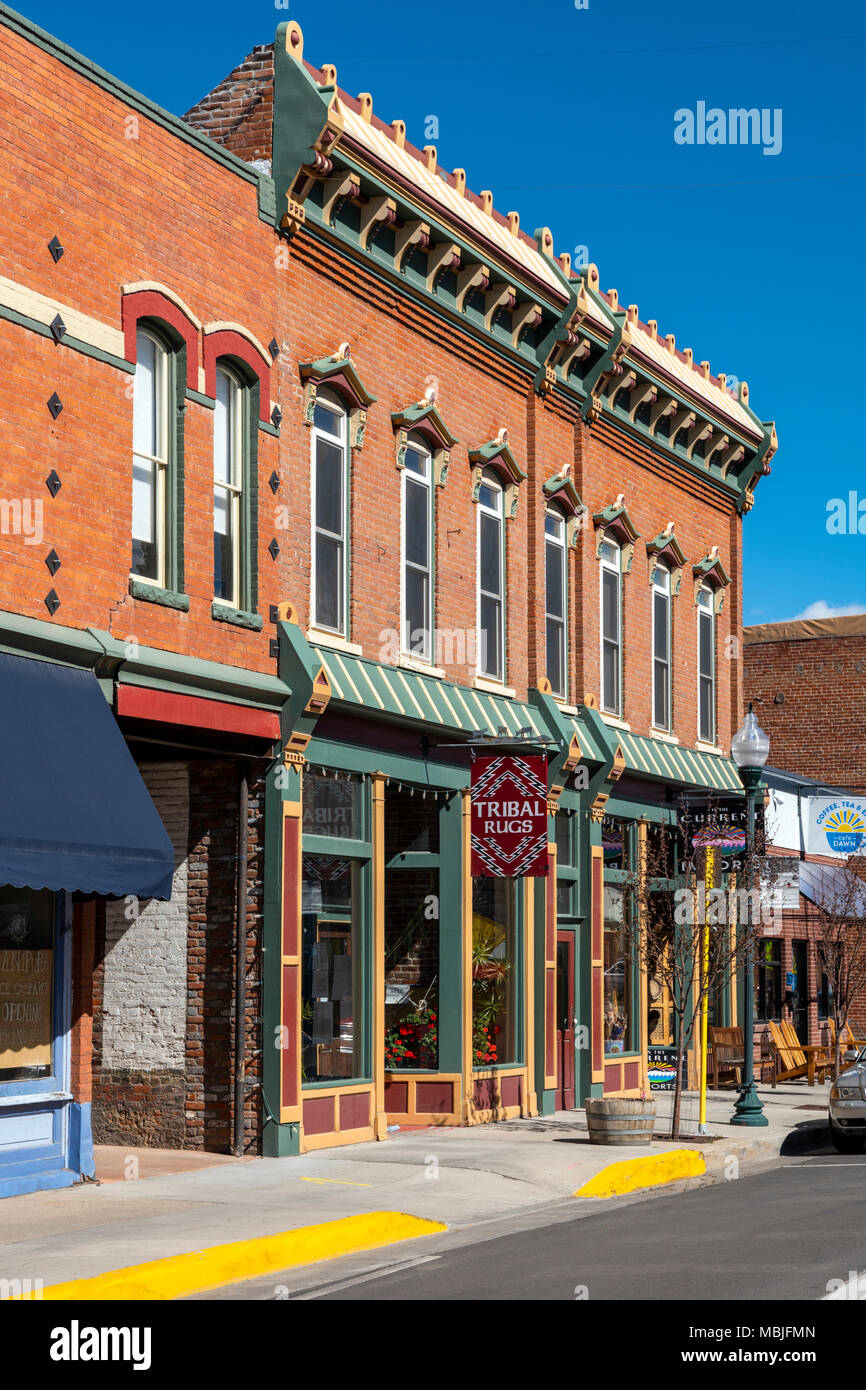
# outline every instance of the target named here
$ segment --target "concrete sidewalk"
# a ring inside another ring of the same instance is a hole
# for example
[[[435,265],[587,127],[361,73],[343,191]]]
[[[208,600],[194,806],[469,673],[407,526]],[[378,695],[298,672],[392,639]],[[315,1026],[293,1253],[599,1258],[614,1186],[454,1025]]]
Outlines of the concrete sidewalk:
[[[705,1157],[707,1178],[730,1178],[753,1163],[768,1162],[790,1146],[826,1143],[819,1126],[826,1121],[828,1085],[811,1088],[798,1084],[760,1091],[770,1124],[764,1129],[742,1129],[729,1125],[736,1094],[716,1091],[708,1098],[708,1127],[716,1142],[656,1140],[651,1146],[590,1146],[583,1111],[462,1129],[439,1128],[389,1134],[387,1141],[315,1152],[295,1159],[230,1161],[217,1156],[214,1165],[7,1199],[0,1202],[0,1278],[42,1280],[45,1287],[232,1242],[245,1241],[367,1213],[400,1212],[459,1228],[570,1198],[608,1165],[688,1148]],[[136,1151],[117,1148],[113,1173],[137,1170],[123,1158]],[[695,1098],[685,1097],[687,1119],[696,1113]]]

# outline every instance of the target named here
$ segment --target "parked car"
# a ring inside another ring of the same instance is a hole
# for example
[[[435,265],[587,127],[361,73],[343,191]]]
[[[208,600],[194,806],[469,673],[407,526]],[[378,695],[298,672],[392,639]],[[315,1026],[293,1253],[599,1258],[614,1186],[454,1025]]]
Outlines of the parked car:
[[[845,1153],[860,1153],[866,1146],[866,1047],[859,1051],[852,1049],[845,1053],[842,1062],[844,1069],[831,1086],[829,1104],[829,1124],[832,1141],[838,1152]]]

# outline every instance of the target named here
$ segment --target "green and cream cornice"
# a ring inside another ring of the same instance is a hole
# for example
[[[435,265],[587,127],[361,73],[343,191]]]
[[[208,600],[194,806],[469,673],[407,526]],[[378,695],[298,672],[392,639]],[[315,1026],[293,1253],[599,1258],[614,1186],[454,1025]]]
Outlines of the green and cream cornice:
[[[516,460],[508,442],[508,431],[503,428],[498,433],[496,438],[469,450],[469,460],[472,471],[472,500],[478,502],[485,469],[490,468],[496,473],[505,491],[505,517],[512,518],[516,515],[519,487],[527,476]]]
[[[313,425],[318,391],[323,384],[336,390],[344,402],[350,418],[350,442],[352,448],[359,449],[363,446],[368,407],[376,402],[376,397],[365,387],[351,359],[351,351],[348,343],[343,343],[332,356],[299,363],[299,372],[304,389],[304,424]]]
[[[646,543],[646,548],[649,559],[649,583],[653,583],[653,574],[656,562],[663,561],[668,567],[671,573],[671,590],[674,595],[679,593],[683,569],[687,561],[676,537],[674,524],[671,520],[661,532]]]
[[[419,434],[430,449],[434,462],[434,478],[436,485],[442,486],[446,484],[451,451],[458,441],[447,426],[436,404],[435,392],[431,389],[420,402],[413,403],[404,408],[391,412],[392,425],[395,432],[397,467],[402,469],[405,465],[406,454],[412,433]]]
[[[606,533],[612,531],[615,535],[623,553],[623,573],[630,573],[635,543],[640,536],[625,504],[624,494],[619,494],[613,503],[593,514],[593,523],[596,530],[596,555],[600,556]]]
[[[363,267],[400,299],[414,303],[523,372],[540,395],[558,394],[590,426],[603,421],[664,457],[692,479],[700,479],[742,512],[751,507],[756,481],[765,473],[776,444],[775,429],[752,412],[746,383],[729,386],[724,374],[712,375],[707,361],[695,362],[690,349],[677,348],[673,335],[661,336],[656,321],[642,322],[636,305],[620,306],[616,290],[601,291],[597,266],[584,266],[574,275],[568,254],[556,255],[550,230],[542,227],[531,237],[521,230],[517,213],[499,214],[489,191],[470,192],[463,169],[443,170],[433,144],[417,151],[407,142],[405,122],[384,123],[375,113],[369,92],[352,97],[338,86],[336,69],[327,64],[316,73],[304,63],[301,31],[294,22],[280,26],[276,44],[273,166],[277,225],[286,234],[305,233]]]

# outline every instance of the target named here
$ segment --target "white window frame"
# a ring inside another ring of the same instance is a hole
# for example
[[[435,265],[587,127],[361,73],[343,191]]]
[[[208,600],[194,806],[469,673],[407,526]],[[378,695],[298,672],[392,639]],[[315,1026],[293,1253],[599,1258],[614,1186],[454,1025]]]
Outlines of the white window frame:
[[[716,712],[716,630],[715,593],[709,585],[701,585],[697,594],[697,700],[698,704],[697,713],[698,741],[715,746],[717,717]],[[700,658],[701,642],[701,621],[710,621],[710,638],[711,674],[709,678],[711,694],[710,706],[711,728],[707,737],[701,727],[702,703],[702,683],[708,678],[702,675]]]
[[[432,663],[434,640],[434,579],[433,474],[433,455],[425,441],[417,435],[411,435],[407,442],[407,455],[412,452],[424,460],[425,470],[423,476],[403,463],[401,484],[401,565],[400,594],[400,649],[402,653],[420,661]],[[426,488],[427,546],[427,563],[426,570],[407,558],[407,496],[409,483]],[[425,640],[423,650],[419,651],[413,644],[413,635],[410,630],[406,609],[406,580],[408,568],[427,575],[427,598],[425,618]]]
[[[652,594],[652,727],[664,732],[671,732],[672,726],[672,590],[671,573],[667,566],[660,562],[655,562],[653,570],[651,594]],[[656,620],[657,600],[660,596],[665,598],[666,624],[665,655],[664,660],[658,657],[656,651]],[[656,701],[656,668],[661,664],[665,669],[665,700],[667,712],[667,721],[660,722],[657,716]]]
[[[476,524],[476,613],[477,635],[477,672],[482,678],[497,682],[504,683],[506,670],[505,649],[506,616],[505,609],[505,490],[499,477],[491,469],[485,469],[482,476],[477,505],[478,512]],[[482,519],[483,515],[492,516],[497,520],[499,532],[499,564],[500,594],[482,593],[481,582],[481,541]],[[481,614],[482,597],[499,599],[499,637],[500,669],[494,672],[482,667],[483,649]],[[494,509],[482,500],[483,488],[489,488],[498,497],[498,506]]]
[[[142,338],[146,338],[155,348],[155,375],[154,390],[156,398],[157,434],[161,452],[155,455],[143,453],[135,449],[135,429],[133,423],[133,470],[138,459],[154,467],[154,541],[156,549],[156,576],[149,576],[130,573],[139,582],[164,588],[166,579],[166,537],[167,525],[166,512],[167,484],[170,454],[170,419],[168,395],[170,375],[170,349],[156,331],[144,326],[138,326],[136,334],[136,346],[137,362],[141,358],[140,345]],[[140,390],[134,384],[133,401],[133,412],[143,409]]]
[[[559,507],[550,504],[545,511],[545,662],[547,657],[548,625],[555,624],[561,628],[562,652],[562,688],[558,690],[554,688],[553,693],[559,699],[565,701],[568,697],[569,682],[568,678],[569,656],[568,633],[568,569],[567,528],[565,516]],[[547,578],[547,546],[555,547],[561,551],[561,601],[562,619],[557,617],[549,612]],[[557,530],[556,535],[547,530],[548,517],[556,522]],[[547,674],[550,679],[549,669]]]
[[[232,465],[231,476],[227,482],[217,482],[214,469],[214,495],[218,490],[228,495],[227,512],[232,551],[231,595],[214,595],[214,602],[240,609],[242,604],[241,581],[243,566],[242,548],[244,544],[242,511],[245,461],[244,438],[244,383],[233,369],[222,361],[216,367],[216,391],[218,395],[220,378],[229,383],[229,418],[228,425]],[[216,462],[216,431],[214,437],[214,466]]]
[[[331,633],[348,639],[348,565],[349,543],[348,490],[348,438],[349,414],[346,405],[337,392],[330,390],[318,390],[316,400],[339,417],[341,421],[341,432],[336,435],[313,422],[311,430],[310,474],[311,502],[310,514],[311,536],[310,624],[313,629]],[[339,534],[323,530],[322,534],[340,543],[342,549],[338,625],[333,626],[320,620],[317,608],[317,569],[316,564],[318,528],[316,522],[317,498],[317,446],[320,439],[340,448],[342,454],[340,511],[343,530]]]
[[[600,548],[599,593],[600,687],[600,703],[602,712],[616,718],[623,718],[623,641],[622,618],[622,548],[617,536],[605,532]],[[611,707],[606,701],[604,674],[605,665],[604,660],[605,642],[604,629],[604,582],[603,577],[605,572],[614,573],[617,578],[617,685],[615,707]],[[616,557],[615,561],[607,557],[604,552],[606,545],[615,548]]]

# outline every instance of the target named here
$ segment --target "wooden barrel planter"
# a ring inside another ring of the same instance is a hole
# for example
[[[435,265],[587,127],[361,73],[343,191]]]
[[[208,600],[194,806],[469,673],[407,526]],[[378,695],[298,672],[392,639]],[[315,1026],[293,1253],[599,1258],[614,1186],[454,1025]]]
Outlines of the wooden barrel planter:
[[[655,1101],[651,1099],[627,1098],[589,1098],[584,1102],[590,1143],[607,1145],[638,1145],[652,1142],[655,1117]]]

